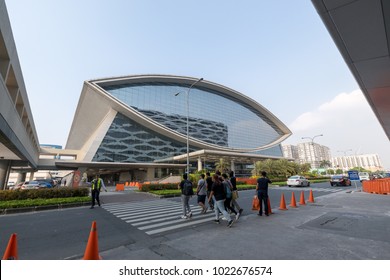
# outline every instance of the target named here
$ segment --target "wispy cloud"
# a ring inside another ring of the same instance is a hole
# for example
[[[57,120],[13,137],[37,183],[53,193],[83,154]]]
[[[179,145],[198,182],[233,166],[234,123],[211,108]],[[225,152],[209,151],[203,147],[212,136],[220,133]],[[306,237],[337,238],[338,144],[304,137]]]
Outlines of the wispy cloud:
[[[295,134],[310,129],[314,130],[331,126],[332,127],[344,127],[351,121],[355,122],[360,121],[364,121],[368,118],[372,118],[374,116],[364,96],[360,90],[356,90],[350,93],[341,93],[332,100],[321,105],[317,108],[314,108],[310,111],[304,113],[297,117],[289,127]]]
[[[373,153],[379,155],[384,166],[390,168],[390,143],[367,101],[359,89],[349,93],[341,93],[328,102],[298,116],[289,126],[294,134],[285,142],[291,144],[296,144],[303,141],[301,137],[313,137],[314,135],[323,134],[323,137],[316,138],[315,141],[330,148],[333,156],[338,156],[343,155],[336,151],[343,150],[352,149],[354,153]]]

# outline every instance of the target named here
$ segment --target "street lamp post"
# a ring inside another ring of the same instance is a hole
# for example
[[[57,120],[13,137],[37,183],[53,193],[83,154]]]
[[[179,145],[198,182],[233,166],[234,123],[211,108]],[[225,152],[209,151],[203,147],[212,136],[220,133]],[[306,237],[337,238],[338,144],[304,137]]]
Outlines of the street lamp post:
[[[186,92],[186,104],[187,120],[186,137],[187,137],[186,142],[187,148],[187,172],[185,173],[189,174],[190,170],[189,163],[189,95],[190,91],[194,85],[203,80],[203,78],[199,78],[199,79],[192,83]],[[182,92],[179,92],[174,95],[177,96]]]
[[[315,165],[315,158],[314,143],[314,139],[317,137],[323,136],[323,134],[318,134],[320,135],[316,135],[312,137],[302,137],[302,139],[311,139],[311,143],[313,151],[313,162]]]

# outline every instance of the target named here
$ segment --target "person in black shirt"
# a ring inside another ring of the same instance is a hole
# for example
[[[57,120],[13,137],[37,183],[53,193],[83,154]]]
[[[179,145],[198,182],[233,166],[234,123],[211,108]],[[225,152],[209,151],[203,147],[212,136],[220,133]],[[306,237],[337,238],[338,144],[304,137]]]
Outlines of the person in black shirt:
[[[229,175],[231,184],[232,184],[233,188],[233,192],[236,192],[237,197],[238,197],[238,192],[236,184],[236,177],[234,175],[234,171],[230,171]],[[234,197],[234,195],[233,194],[232,205],[232,206],[236,208],[239,216],[242,214],[243,210],[237,202],[237,198]]]
[[[260,203],[260,207],[258,215],[261,216],[262,216],[263,211],[262,210],[262,205],[264,202],[265,214],[267,216],[269,216],[268,201],[268,184],[272,184],[272,182],[267,178],[267,174],[264,170],[261,174],[262,174],[262,177],[257,180],[257,184],[256,189],[258,198]]]
[[[206,177],[207,191],[207,198],[211,196],[210,195],[213,183],[212,178],[213,177],[211,177],[209,172],[206,173],[207,179]],[[209,208],[212,210],[214,210],[214,199],[211,199],[209,202]]]

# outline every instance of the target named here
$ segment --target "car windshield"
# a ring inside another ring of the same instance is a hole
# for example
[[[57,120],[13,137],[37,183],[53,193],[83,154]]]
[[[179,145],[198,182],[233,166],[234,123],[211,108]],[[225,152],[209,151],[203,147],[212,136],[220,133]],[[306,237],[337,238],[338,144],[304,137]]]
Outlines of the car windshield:
[[[299,179],[301,177],[299,176],[292,176],[288,179]]]
[[[340,179],[344,176],[340,175],[335,175],[337,176],[333,176],[332,179]]]

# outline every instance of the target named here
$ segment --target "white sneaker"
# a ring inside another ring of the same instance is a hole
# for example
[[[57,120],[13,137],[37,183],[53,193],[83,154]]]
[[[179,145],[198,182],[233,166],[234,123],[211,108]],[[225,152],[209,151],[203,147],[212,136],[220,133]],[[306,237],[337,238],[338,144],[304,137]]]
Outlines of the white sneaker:
[[[222,220],[228,220],[224,217],[222,217]]]
[[[236,222],[240,217],[240,213],[238,213],[235,218]]]
[[[192,216],[192,212],[189,212],[187,215],[188,218],[191,218]]]
[[[187,219],[188,217],[184,215],[180,217],[182,218],[180,219]]]

